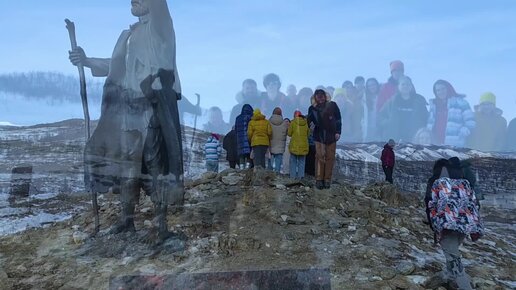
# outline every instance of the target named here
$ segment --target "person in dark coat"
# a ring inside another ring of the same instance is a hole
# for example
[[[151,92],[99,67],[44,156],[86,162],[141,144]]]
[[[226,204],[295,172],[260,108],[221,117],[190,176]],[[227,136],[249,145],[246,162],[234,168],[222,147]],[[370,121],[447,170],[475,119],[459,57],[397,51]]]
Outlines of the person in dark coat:
[[[242,108],[241,114],[236,117],[235,123],[235,127],[237,142],[237,150],[239,157],[241,165],[245,168],[248,161],[251,169],[253,166],[253,162],[250,158],[251,148],[247,133],[249,123],[253,115],[253,109],[250,104],[245,104]]]
[[[243,81],[241,91],[237,93],[236,97],[237,103],[232,109],[230,115],[229,123],[233,126],[237,116],[240,114],[244,104],[248,104],[253,107],[257,107],[259,105],[261,96],[261,92],[258,90],[256,81],[252,79],[247,79]]]
[[[239,161],[237,137],[236,133],[235,126],[233,126],[232,130],[226,134],[226,135],[223,140],[223,149],[226,150],[226,158],[229,163],[230,167],[231,168],[235,169],[237,164],[238,165],[239,165]]]
[[[416,93],[411,79],[405,76],[400,78],[399,83],[399,93],[394,96],[384,107],[379,116],[379,120],[382,132],[385,138],[391,138],[397,141],[401,140],[404,142],[413,142],[416,135],[419,129],[426,127],[429,114],[426,105],[427,103],[424,97]]]
[[[314,104],[309,108],[308,122],[313,131],[313,135],[316,147],[316,187],[319,189],[330,188],[336,152],[336,142],[340,139],[342,124],[340,110],[337,104],[330,100],[330,96],[322,88],[315,91],[313,98]]]
[[[382,167],[386,177],[386,181],[392,184],[393,184],[393,176],[392,178],[395,162],[395,155],[394,151],[395,141],[392,139],[390,139],[387,144],[385,144],[381,157]]]

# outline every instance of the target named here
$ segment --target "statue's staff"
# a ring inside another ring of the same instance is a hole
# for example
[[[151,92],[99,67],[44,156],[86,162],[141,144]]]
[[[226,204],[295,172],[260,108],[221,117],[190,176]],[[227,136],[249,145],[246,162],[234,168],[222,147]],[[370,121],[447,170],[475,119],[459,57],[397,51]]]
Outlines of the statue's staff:
[[[192,137],[191,144],[191,149],[193,146],[196,132],[197,122],[197,114],[195,114],[194,119],[194,125]],[[200,109],[200,94],[196,93],[196,95],[197,99],[196,108]]]
[[[86,133],[86,141],[88,141],[90,137],[90,119],[87,98],[86,83],[84,67],[81,62],[77,65],[80,79],[80,92],[83,108],[84,117],[85,121]],[[77,45],[74,22],[70,21],[69,19],[65,19],[66,25],[67,31],[68,29],[71,45],[72,51],[77,49]]]
[[[82,102],[85,124],[86,132],[86,143],[90,138],[90,120],[88,104],[87,99],[87,95],[85,74],[84,67],[81,62],[76,66],[78,67],[80,82],[80,93]],[[69,19],[65,19],[66,27],[69,33],[72,52],[78,48],[76,39],[75,26],[74,22],[70,21]],[[99,230],[99,218],[98,209],[97,194],[95,190],[91,189],[92,197],[92,205],[95,217],[95,235]],[[85,164],[85,177],[89,179],[89,173]]]

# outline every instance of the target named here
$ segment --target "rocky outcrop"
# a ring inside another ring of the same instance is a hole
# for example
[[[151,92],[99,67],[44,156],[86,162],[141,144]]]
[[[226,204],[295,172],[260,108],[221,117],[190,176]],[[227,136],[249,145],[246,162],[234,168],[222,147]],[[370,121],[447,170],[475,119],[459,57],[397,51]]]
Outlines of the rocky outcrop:
[[[172,239],[160,244],[148,240],[152,217],[152,202],[143,195],[136,209],[136,233],[113,235],[107,234],[108,227],[116,221],[120,205],[115,195],[100,196],[101,235],[94,238],[89,236],[93,229],[93,218],[90,211],[84,211],[66,222],[54,224],[44,229],[35,229],[0,239],[0,274],[6,279],[0,279],[1,289],[107,289],[114,285],[123,288],[133,285],[173,285],[172,289],[234,289],[261,289],[256,285],[282,285],[283,289],[332,289],[441,289],[443,280],[431,286],[437,273],[442,269],[444,258],[434,243],[430,228],[423,223],[424,211],[419,205],[419,197],[383,183],[366,186],[355,186],[338,179],[330,190],[316,190],[309,186],[314,181],[309,179],[303,184],[267,171],[228,170],[218,174],[208,173],[188,183],[184,206],[168,211],[169,228],[186,236],[187,240]],[[488,234],[477,243],[467,241],[461,249],[466,270],[470,274],[477,289],[503,289],[513,286],[513,246],[516,241],[515,217],[513,212],[483,207]],[[277,284],[278,273],[284,273],[283,284]],[[317,281],[305,287],[303,282]]]

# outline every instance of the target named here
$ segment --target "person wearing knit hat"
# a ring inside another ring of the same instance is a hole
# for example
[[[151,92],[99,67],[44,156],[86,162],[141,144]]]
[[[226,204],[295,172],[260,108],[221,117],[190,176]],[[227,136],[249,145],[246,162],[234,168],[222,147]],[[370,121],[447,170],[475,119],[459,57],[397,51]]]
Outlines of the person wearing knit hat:
[[[376,105],[377,112],[381,111],[386,103],[398,92],[398,83],[399,79],[403,76],[405,71],[403,62],[399,61],[400,60],[395,60],[390,63],[390,68],[391,76],[386,83],[381,86],[379,94]]]
[[[390,68],[391,72],[398,70],[402,72],[404,72],[404,63],[399,60],[395,60],[390,63]]]
[[[283,161],[283,155],[286,149],[286,142],[287,136],[288,124],[283,117],[281,108],[277,107],[273,110],[273,115],[269,119],[270,124],[272,129],[272,136],[270,140],[270,145],[269,149],[271,157],[268,161],[268,169],[273,170],[277,173],[280,173]]]
[[[254,156],[254,163],[255,167],[259,166],[265,169],[265,159],[267,151],[270,145],[270,140],[272,136],[272,128],[270,123],[261,112],[260,109],[255,109],[251,120],[248,125],[248,129],[247,133]]]
[[[485,92],[487,93],[482,94],[479,101],[479,104],[490,103],[496,106],[496,97],[493,93],[489,92]]]
[[[506,119],[502,116],[503,112],[502,110],[496,107],[496,97],[492,92],[487,92],[480,96],[479,104],[475,106],[475,118],[476,126],[469,138],[467,145],[471,148],[487,152],[492,151],[499,151],[504,149],[505,139],[506,137],[507,123]]]

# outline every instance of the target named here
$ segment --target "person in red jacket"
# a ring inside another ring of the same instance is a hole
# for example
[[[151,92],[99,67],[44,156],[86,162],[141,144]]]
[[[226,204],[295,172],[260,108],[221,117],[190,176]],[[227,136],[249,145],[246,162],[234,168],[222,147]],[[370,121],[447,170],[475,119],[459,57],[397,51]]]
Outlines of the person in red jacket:
[[[395,141],[392,139],[390,139],[387,144],[384,145],[384,149],[383,149],[381,157],[382,167],[384,171],[386,177],[386,181],[392,184],[393,180],[392,176],[395,163],[395,154],[393,150],[393,149],[395,145]]]
[[[386,83],[381,86],[376,105],[376,111],[379,112],[383,109],[384,105],[398,92],[398,82],[401,77],[404,76],[404,63],[398,60],[395,60],[390,63],[391,76]]]

